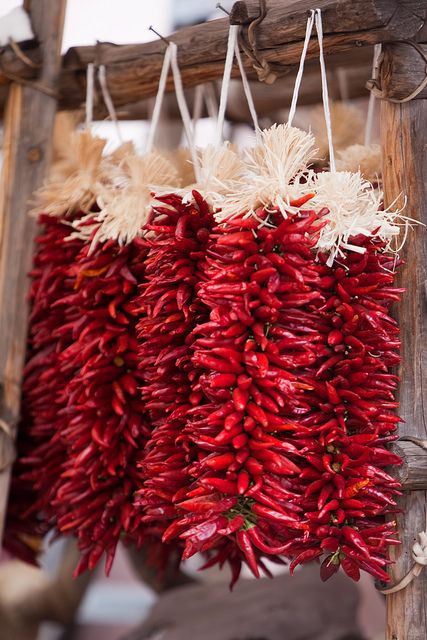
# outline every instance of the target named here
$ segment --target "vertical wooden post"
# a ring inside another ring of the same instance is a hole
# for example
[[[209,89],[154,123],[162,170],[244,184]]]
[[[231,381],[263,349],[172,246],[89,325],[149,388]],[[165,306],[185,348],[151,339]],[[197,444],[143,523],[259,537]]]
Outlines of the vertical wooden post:
[[[57,104],[55,98],[34,88],[13,84],[10,89],[5,119],[4,161],[0,191],[0,382],[2,394],[0,410],[0,418],[9,425],[15,424],[19,416],[20,394],[20,385],[25,354],[27,327],[27,310],[28,272],[31,266],[35,223],[28,215],[29,202],[33,193],[43,182],[51,158],[51,140]],[[29,8],[33,29],[40,43],[43,61],[38,83],[54,91],[60,68],[61,46],[66,0],[32,0]],[[10,467],[0,472],[0,541],[2,536],[10,475]],[[6,436],[0,431],[0,440]]]
[[[427,438],[427,229],[419,226],[410,232],[402,256],[406,263],[401,270],[400,285],[406,287],[406,292],[396,310],[401,328],[402,350],[402,362],[400,368],[400,414],[405,421],[400,426],[400,434]],[[427,100],[420,99],[400,104],[383,101],[381,105],[381,134],[383,153],[383,175],[386,205],[390,204],[398,197],[395,207],[403,205],[403,196],[407,197],[406,215],[427,224]],[[425,571],[403,590],[387,597],[387,640],[419,640],[427,638],[427,571]],[[412,566],[411,548],[416,539],[417,533],[425,529],[427,493],[423,491],[409,491],[404,494],[399,505],[402,510],[397,519],[402,546],[392,548],[396,562],[391,572],[393,582],[397,582]],[[406,47],[406,56],[409,48],[414,57],[419,54],[407,45],[401,45]]]

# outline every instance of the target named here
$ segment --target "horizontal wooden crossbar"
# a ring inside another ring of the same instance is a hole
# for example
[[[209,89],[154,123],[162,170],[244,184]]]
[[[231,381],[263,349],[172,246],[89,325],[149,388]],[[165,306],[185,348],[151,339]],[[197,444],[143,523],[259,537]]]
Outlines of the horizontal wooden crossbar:
[[[118,45],[100,42],[97,46],[73,47],[64,55],[58,85],[60,109],[74,109],[80,107],[85,97],[86,69],[89,62],[106,65],[108,85],[115,107],[133,104],[156,94],[166,43],[158,41],[132,45]],[[426,18],[426,5],[419,0],[320,0],[314,4],[322,9],[325,53],[330,57],[339,54],[358,65],[360,48],[377,43],[413,38],[422,27]],[[251,0],[245,3],[236,1],[229,18],[224,18],[182,29],[171,35],[170,39],[178,45],[178,57],[184,84],[188,87],[219,79],[222,74],[225,57],[229,22],[242,23],[242,38],[246,35],[249,22],[259,14],[258,2]],[[308,13],[313,4],[311,0],[297,0],[290,2],[279,0],[267,0],[267,15],[255,29],[257,56],[272,67],[280,75],[287,75],[299,61]],[[0,84],[8,83],[10,77],[27,81],[38,72],[7,47],[0,55]],[[40,53],[35,43],[29,43],[24,53],[36,63],[40,63]],[[319,53],[317,39],[313,34],[308,51],[307,59],[317,59]],[[251,78],[257,78],[250,57],[244,54],[244,64]],[[173,90],[173,83],[170,77],[167,90]],[[238,76],[238,69],[234,67],[233,76]]]

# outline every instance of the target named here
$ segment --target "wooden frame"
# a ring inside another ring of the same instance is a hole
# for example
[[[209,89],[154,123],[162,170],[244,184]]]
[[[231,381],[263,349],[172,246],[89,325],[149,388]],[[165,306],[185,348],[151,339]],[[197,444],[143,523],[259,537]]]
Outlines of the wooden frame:
[[[425,25],[427,8],[424,0],[320,0],[316,5],[322,9],[325,35],[324,51],[329,54],[352,52],[355,47],[384,43],[384,61],[379,79],[382,92],[381,123],[384,166],[383,171],[386,204],[407,195],[407,215],[427,224],[427,88],[409,102],[398,102],[412,93],[424,78],[427,35]],[[1,417],[8,424],[18,419],[21,375],[25,351],[27,312],[24,302],[27,285],[26,274],[31,263],[33,223],[27,216],[28,201],[32,193],[42,182],[50,157],[50,140],[56,107],[56,99],[33,88],[14,83],[10,90],[5,120],[6,135],[2,198],[0,254],[0,380],[4,393]],[[77,47],[69,51],[60,64],[59,49],[66,0],[33,0],[30,10],[34,29],[40,44],[33,43],[25,52],[34,60],[43,60],[38,81],[48,87],[59,87],[61,108],[80,107],[85,89],[85,68],[90,61],[107,65],[109,88],[116,106],[127,105],[155,93],[164,50],[163,42],[121,46],[103,44],[97,47]],[[419,228],[406,245],[406,264],[400,278],[408,291],[397,311],[401,321],[403,341],[400,390],[401,412],[406,421],[399,429],[402,435],[426,438],[426,425],[427,317],[425,303],[427,275],[427,235]],[[282,74],[299,61],[308,10],[313,5],[307,0],[281,1],[269,0],[265,20],[257,28],[258,53]],[[398,445],[405,456],[404,471],[399,472],[405,490],[398,524],[403,545],[395,551],[396,563],[392,570],[393,580],[399,579],[411,565],[410,550],[417,533],[425,528],[427,477],[426,454],[413,450],[417,445],[402,442]],[[188,87],[221,77],[225,54],[228,18],[182,30],[171,37],[179,46],[179,54],[184,84]],[[427,592],[427,571],[404,590],[387,598],[387,640],[416,640],[427,635],[427,612],[424,603]],[[7,84],[7,73],[30,82],[33,72],[6,49],[0,55],[4,73],[0,72],[0,83]],[[242,25],[243,32],[258,10],[258,3],[251,0],[246,3],[236,2],[229,20]],[[0,474],[0,531],[3,523],[9,471]],[[318,55],[317,41],[312,39],[307,56],[315,59]],[[253,75],[251,61],[245,58],[246,69]],[[394,40],[417,42],[417,47]]]

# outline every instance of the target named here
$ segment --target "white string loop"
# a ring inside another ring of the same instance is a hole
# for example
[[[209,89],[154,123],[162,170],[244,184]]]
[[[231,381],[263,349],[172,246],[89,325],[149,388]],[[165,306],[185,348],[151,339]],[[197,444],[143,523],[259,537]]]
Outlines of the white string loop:
[[[85,128],[89,130],[92,125],[93,121],[93,114],[94,92],[94,78],[95,70],[94,63],[89,63],[87,67],[86,78],[86,89],[85,112]]]
[[[376,97],[373,91],[371,91],[369,97],[367,116],[366,125],[365,124],[364,143],[365,145],[369,145],[372,140],[373,118],[374,118],[375,106]],[[376,44],[374,47],[373,63],[372,68],[372,78],[376,77],[375,76],[375,72],[377,68],[379,57],[381,53],[381,44]]]
[[[194,92],[194,98],[192,118],[192,125],[195,133],[197,124],[200,119],[202,114],[203,104],[205,97],[205,85],[197,85]]]
[[[260,137],[260,129],[256,110],[249,82],[248,83],[247,75],[242,62],[238,41],[236,40],[234,49],[240,72],[244,91],[254,128],[257,141],[259,141]]]
[[[168,45],[171,50],[171,62],[175,88],[176,97],[187,140],[189,147],[197,183],[200,179],[201,173],[199,159],[195,145],[194,132],[190,115],[184,92],[181,75],[177,59],[177,45],[172,42]]]
[[[297,74],[290,108],[288,118],[288,125],[291,126],[295,115],[298,97],[303,75],[305,61],[315,19],[315,11],[311,9],[310,15],[307,21],[306,32],[302,51],[298,70]]]
[[[158,90],[157,92],[147,139],[145,150],[146,154],[152,151],[154,145],[154,141],[160,118],[162,105],[169,71],[171,62],[172,51],[169,45],[165,52],[162,68],[159,80]]]
[[[215,141],[215,146],[219,147],[222,141],[226,107],[230,84],[233,62],[239,27],[239,25],[230,25],[228,38],[226,58],[224,67],[223,78],[221,88],[220,100]]]
[[[315,12],[315,21],[319,47],[319,57],[321,73],[322,87],[322,97],[328,142],[330,169],[331,173],[336,173],[335,157],[333,145],[331,117],[330,113],[328,89],[327,77],[326,70],[323,47],[323,31],[322,24],[321,9],[317,8]]]
[[[98,72],[98,78],[102,93],[104,102],[108,112],[110,119],[114,124],[119,142],[120,142],[122,145],[123,141],[117,116],[111,96],[108,87],[106,73],[106,69],[105,65],[100,65]]]
[[[218,117],[218,105],[214,87],[211,82],[205,86],[204,96],[206,105],[207,112],[210,118],[216,121]]]

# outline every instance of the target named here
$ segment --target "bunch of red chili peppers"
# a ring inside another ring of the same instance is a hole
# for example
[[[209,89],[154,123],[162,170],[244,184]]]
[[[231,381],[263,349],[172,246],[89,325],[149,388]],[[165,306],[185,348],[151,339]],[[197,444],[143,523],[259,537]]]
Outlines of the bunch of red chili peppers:
[[[398,363],[399,331],[388,312],[402,291],[393,286],[396,263],[380,241],[362,236],[351,239],[362,253],[347,251],[330,266],[314,249],[323,218],[308,209],[310,196],[294,201],[287,219],[279,212],[260,208],[253,217],[242,216],[215,226],[209,206],[195,191],[189,204],[176,194],[160,198],[146,229],[146,237],[122,247],[112,240],[91,250],[79,240],[64,242],[67,225],[46,216],[33,275],[30,339],[24,386],[23,457],[17,466],[16,493],[12,493],[10,531],[19,531],[21,547],[8,545],[22,555],[29,534],[42,534],[51,527],[77,537],[82,558],[76,573],[95,566],[105,551],[109,570],[119,538],[151,546],[152,555],[164,562],[172,550],[185,560],[199,551],[207,556],[206,565],[230,563],[234,584],[245,561],[255,576],[270,573],[265,561],[291,559],[291,568],[314,559],[320,560],[323,580],[340,568],[357,581],[360,568],[387,582],[387,546],[396,543],[393,521],[384,517],[395,512],[399,485],[384,469],[401,461],[387,449],[397,425],[395,391],[398,380],[390,371]]]
[[[237,581],[243,559],[258,578],[260,569],[269,574],[265,559],[277,560],[281,555],[292,558],[291,568],[320,557],[322,579],[327,579],[341,566],[350,577],[358,580],[360,568],[387,582],[387,545],[396,544],[393,522],[384,522],[384,516],[395,512],[399,486],[383,468],[401,461],[386,449],[386,444],[393,439],[396,424],[394,392],[398,380],[389,370],[398,363],[398,329],[388,313],[391,302],[399,299],[400,291],[392,287],[395,265],[380,242],[360,237],[352,240],[366,252],[349,254],[329,267],[325,256],[317,256],[313,250],[320,227],[316,212],[301,211],[283,220],[280,214],[259,210],[255,218],[238,218],[213,229],[203,266],[203,278],[198,287],[198,297],[209,311],[209,319],[195,326],[190,338],[194,371],[190,379],[199,404],[188,411],[185,427],[176,441],[187,453],[187,484],[174,495],[177,515],[164,534],[164,541],[178,539],[185,543],[183,559],[201,551],[209,555],[207,566],[228,561]],[[304,199],[291,205],[303,206]]]

